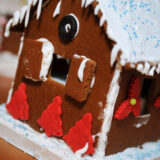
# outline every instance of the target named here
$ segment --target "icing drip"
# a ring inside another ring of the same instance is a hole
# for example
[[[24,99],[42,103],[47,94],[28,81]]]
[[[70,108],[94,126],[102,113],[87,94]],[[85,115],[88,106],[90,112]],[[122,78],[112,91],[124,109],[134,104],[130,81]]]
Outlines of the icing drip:
[[[81,7],[84,7],[86,2],[86,0],[82,0],[81,5]]]
[[[43,42],[42,51],[41,49],[43,56],[41,67],[40,75],[40,79],[43,79],[44,81],[47,80],[47,76],[49,68],[51,64],[54,51],[54,47],[50,41],[44,38],[39,39],[36,41],[40,41]]]
[[[94,74],[91,84],[90,88],[93,88],[95,81],[95,74]]]
[[[146,62],[143,69],[142,73],[147,74],[148,74],[150,68],[150,64]]]
[[[42,0],[39,0],[37,12],[37,19],[39,19],[41,12],[42,4]]]
[[[159,75],[160,72],[160,64],[158,64],[156,71]]]
[[[151,76],[155,75],[154,74],[154,72],[156,68],[156,66],[153,66],[150,70],[148,74]]]
[[[142,72],[143,70],[143,65],[142,64],[138,64],[137,69],[138,71]]]
[[[83,78],[85,66],[88,60],[89,60],[91,59],[84,57],[86,56],[80,56],[84,58],[85,59],[81,62],[78,72],[78,77],[81,82],[83,82]],[[76,57],[81,58],[77,55],[73,55]]]
[[[27,27],[29,22],[31,7],[36,6],[36,5],[38,1],[37,15],[37,19],[39,19],[41,13],[42,5],[42,1],[44,0],[28,0],[28,4],[23,7],[22,8],[20,11],[16,11],[13,15],[13,19],[12,17],[8,22],[6,26],[6,30],[5,31],[4,36],[7,37],[10,35],[10,28],[16,26],[18,24],[23,22],[24,19],[25,21],[25,22],[24,26]]]
[[[87,7],[95,1],[93,0],[86,0],[85,7]]]
[[[96,15],[98,15],[98,13],[100,10],[100,6],[98,4],[95,8],[94,13]]]
[[[55,10],[53,14],[53,18],[54,18],[58,15],[60,14],[60,10],[62,1],[60,0],[57,5]]]
[[[21,55],[23,47],[24,39],[24,34],[23,32],[21,39],[19,40],[21,40],[18,52],[18,57]]]
[[[96,150],[96,152],[95,154],[99,156],[104,156],[105,154],[105,150],[108,138],[108,133],[110,130],[112,118],[113,116],[114,108],[119,91],[119,80],[121,71],[118,67],[117,65],[116,68],[116,69],[111,83],[109,91],[107,95],[106,104],[104,111],[104,119],[101,130],[99,137],[98,146]]]

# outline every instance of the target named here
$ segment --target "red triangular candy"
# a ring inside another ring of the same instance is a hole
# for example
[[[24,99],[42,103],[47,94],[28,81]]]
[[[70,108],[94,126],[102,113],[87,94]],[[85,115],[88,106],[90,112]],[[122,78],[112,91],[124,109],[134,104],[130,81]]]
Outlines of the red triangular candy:
[[[76,122],[75,126],[70,129],[67,135],[66,134],[63,138],[70,147],[72,148],[73,152],[75,152],[80,149],[84,148],[87,143],[88,143],[88,149],[86,153],[87,154],[93,154],[94,152],[93,143],[93,139],[91,134],[91,130],[92,126],[91,125],[92,119],[92,115],[89,113],[88,113],[83,116],[82,120],[81,120],[77,122]]]
[[[29,118],[29,107],[27,103],[26,87],[26,84],[25,83],[21,83],[19,86],[17,91],[15,91],[12,97],[10,102],[6,105],[6,107],[9,113],[16,119],[24,120],[28,120]]]
[[[62,101],[60,96],[58,96],[54,98],[52,103],[48,106],[46,110],[43,111],[41,116],[37,121],[37,122],[45,131],[45,132],[48,137],[52,136],[56,136],[59,137],[63,135],[62,128],[62,121],[60,115],[61,117],[62,112],[61,107]]]
[[[128,99],[124,101],[120,106],[115,113],[114,117],[119,120],[123,119],[127,117],[128,117],[128,116],[130,113],[132,109],[132,106],[130,104],[130,100]]]

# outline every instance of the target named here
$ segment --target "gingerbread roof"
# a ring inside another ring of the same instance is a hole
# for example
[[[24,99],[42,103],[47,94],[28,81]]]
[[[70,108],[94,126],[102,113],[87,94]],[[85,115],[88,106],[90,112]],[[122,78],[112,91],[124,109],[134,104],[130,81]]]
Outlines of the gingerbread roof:
[[[115,44],[112,50],[111,55],[111,66],[118,58],[120,66],[124,66],[129,64],[129,66],[136,69],[144,74],[150,75],[154,75],[155,71],[159,74],[160,72],[160,23],[158,20],[160,15],[160,11],[159,7],[160,5],[160,1],[158,0],[151,1],[149,0],[140,1],[126,0],[117,1],[113,0],[82,0],[82,7],[86,7],[89,5],[94,4],[95,8],[94,9],[94,14],[100,16],[100,26],[106,26],[106,33],[111,39],[115,41]],[[42,3],[43,1],[49,2],[45,0],[28,0],[28,5],[24,6],[20,11],[16,11],[12,19],[8,23],[6,27],[6,31],[5,36],[9,36],[9,28],[16,25],[20,23],[24,20],[25,28],[28,24],[31,7],[36,6],[37,8],[37,19],[39,18],[41,13]],[[58,3],[54,16],[59,13],[61,3]]]
[[[159,20],[160,12],[159,5],[160,7],[160,1],[156,0],[154,1],[146,0],[142,1],[124,0],[117,1],[113,0],[96,0],[98,3],[95,8],[95,14],[101,13],[100,27],[105,22],[107,22],[107,26],[106,30],[107,34],[110,38],[116,42],[116,44],[113,49],[111,55],[111,64],[112,66],[117,57],[120,50],[122,53],[119,58],[120,60],[120,65],[124,66],[128,63],[130,63],[130,67],[136,68],[143,73],[149,75],[153,75],[155,70],[159,75],[160,69],[160,24]]]

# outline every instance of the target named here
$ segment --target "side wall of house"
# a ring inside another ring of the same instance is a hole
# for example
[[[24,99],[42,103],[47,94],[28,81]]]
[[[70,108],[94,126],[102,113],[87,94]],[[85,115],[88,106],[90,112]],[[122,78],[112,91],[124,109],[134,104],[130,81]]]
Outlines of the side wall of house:
[[[160,77],[159,75],[155,75],[154,77],[145,76],[138,72],[134,70],[127,69],[123,69],[122,73],[121,74],[120,89],[119,93],[115,107],[115,111],[117,110],[120,105],[128,96],[128,92],[130,81],[130,79],[134,76],[138,77],[140,81],[140,88],[141,92],[140,95],[141,101],[145,100],[146,105],[144,105],[144,109],[139,117],[135,117],[131,114],[126,118],[122,120],[118,120],[114,118],[113,117],[110,133],[109,131],[109,135],[108,144],[106,150],[106,154],[113,154],[117,152],[120,152],[129,147],[137,147],[137,146],[149,141],[155,141],[159,139],[160,137],[160,109],[156,108],[153,104],[155,99],[160,93]],[[146,118],[150,113],[150,119]],[[147,124],[144,123],[148,120],[149,120]],[[145,125],[140,126],[138,125],[143,124]]]

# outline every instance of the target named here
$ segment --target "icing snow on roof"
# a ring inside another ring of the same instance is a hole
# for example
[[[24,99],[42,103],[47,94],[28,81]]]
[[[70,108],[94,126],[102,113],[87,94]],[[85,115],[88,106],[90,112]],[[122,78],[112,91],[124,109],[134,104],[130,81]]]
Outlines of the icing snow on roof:
[[[108,25],[107,28],[107,35],[117,43],[115,47],[112,52],[113,52],[111,63],[113,64],[118,51],[121,50],[122,54],[120,60],[121,65],[125,65],[127,63],[136,63],[144,61],[144,62],[148,62],[152,65],[158,65],[160,62],[160,0],[146,0],[140,1],[136,0],[95,0],[100,3],[95,7],[95,14],[97,14],[99,10],[103,13],[102,14],[100,25],[102,25],[106,21]]]

